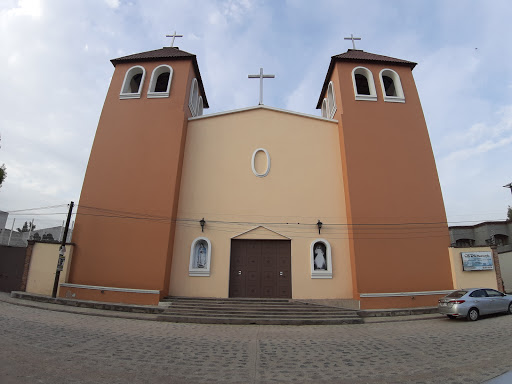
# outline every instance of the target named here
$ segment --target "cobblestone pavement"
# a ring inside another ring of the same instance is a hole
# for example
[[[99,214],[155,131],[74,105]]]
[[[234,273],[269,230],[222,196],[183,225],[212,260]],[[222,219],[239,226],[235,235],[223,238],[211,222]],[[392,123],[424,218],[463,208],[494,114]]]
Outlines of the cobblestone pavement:
[[[0,382],[4,384],[37,383],[301,383],[481,383],[511,369],[512,365],[512,316],[503,315],[486,318],[477,322],[455,321],[441,319],[335,326],[240,326],[184,324],[90,316],[31,308],[0,302]]]

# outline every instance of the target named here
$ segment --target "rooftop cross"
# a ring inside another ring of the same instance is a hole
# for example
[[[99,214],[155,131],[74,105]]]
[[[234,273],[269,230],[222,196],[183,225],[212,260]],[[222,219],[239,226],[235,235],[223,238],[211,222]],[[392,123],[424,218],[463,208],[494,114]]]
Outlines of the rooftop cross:
[[[248,78],[259,78],[260,80],[260,96],[259,105],[263,105],[263,79],[266,78],[275,78],[275,75],[264,75],[263,72],[263,68],[260,68],[260,73],[257,75],[248,75]]]
[[[355,40],[361,40],[361,38],[357,37],[353,37],[353,34],[351,34],[351,37],[345,37],[344,40],[352,40],[353,47],[354,51],[356,48],[355,44]]]
[[[178,35],[177,36],[176,31],[174,31],[174,34],[170,35],[166,35],[166,37],[172,37],[172,39],[170,47],[173,47],[174,46],[174,42],[176,37],[183,37],[183,35]]]

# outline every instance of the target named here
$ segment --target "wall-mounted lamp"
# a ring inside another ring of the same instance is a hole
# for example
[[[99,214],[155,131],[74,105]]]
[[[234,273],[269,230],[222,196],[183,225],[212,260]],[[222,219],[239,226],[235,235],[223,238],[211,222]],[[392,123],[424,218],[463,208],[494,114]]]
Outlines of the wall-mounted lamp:
[[[321,229],[323,224],[319,219],[317,223],[319,234],[321,233]]]
[[[200,223],[202,230],[202,232],[204,232],[204,228],[206,221],[205,222],[204,218],[202,218],[199,223]]]

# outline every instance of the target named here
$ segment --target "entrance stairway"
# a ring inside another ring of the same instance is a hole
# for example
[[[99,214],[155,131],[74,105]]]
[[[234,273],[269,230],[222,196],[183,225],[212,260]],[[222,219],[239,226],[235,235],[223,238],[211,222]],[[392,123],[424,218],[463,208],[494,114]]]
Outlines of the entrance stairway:
[[[357,315],[356,311],[307,303],[285,299],[256,299],[244,298],[222,299],[167,297],[162,300],[160,305],[165,308],[164,312],[158,316],[158,320],[181,323],[228,324],[288,325],[324,325],[347,324],[360,324],[364,321]]]

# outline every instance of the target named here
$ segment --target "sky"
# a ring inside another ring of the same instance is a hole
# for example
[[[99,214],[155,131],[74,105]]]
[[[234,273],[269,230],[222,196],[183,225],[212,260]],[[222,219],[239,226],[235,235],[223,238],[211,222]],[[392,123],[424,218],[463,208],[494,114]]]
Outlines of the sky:
[[[96,0],[0,0],[0,83],[5,91],[0,93],[0,165],[5,164],[7,177],[0,189],[0,210],[10,212],[7,229],[16,218],[15,228],[32,218],[38,229],[62,224],[69,201],[78,203],[82,184],[97,125],[114,68],[109,59],[170,46],[170,39],[164,36],[175,31],[185,37],[176,38],[175,46],[196,55],[210,108],[205,110],[205,114],[258,105],[259,81],[248,79],[247,74],[257,74],[260,67],[277,77],[264,81],[264,105],[320,116],[316,106],[331,57],[353,47],[344,37],[352,35],[363,38],[356,43],[358,49],[419,63],[413,72],[423,109],[437,166],[449,224],[458,225],[505,219],[508,205],[512,205],[511,191],[502,187],[512,181],[512,29],[510,25],[511,1],[396,0],[392,1],[296,0],[178,0],[174,1]],[[23,210],[50,206],[60,206],[53,209]]]

